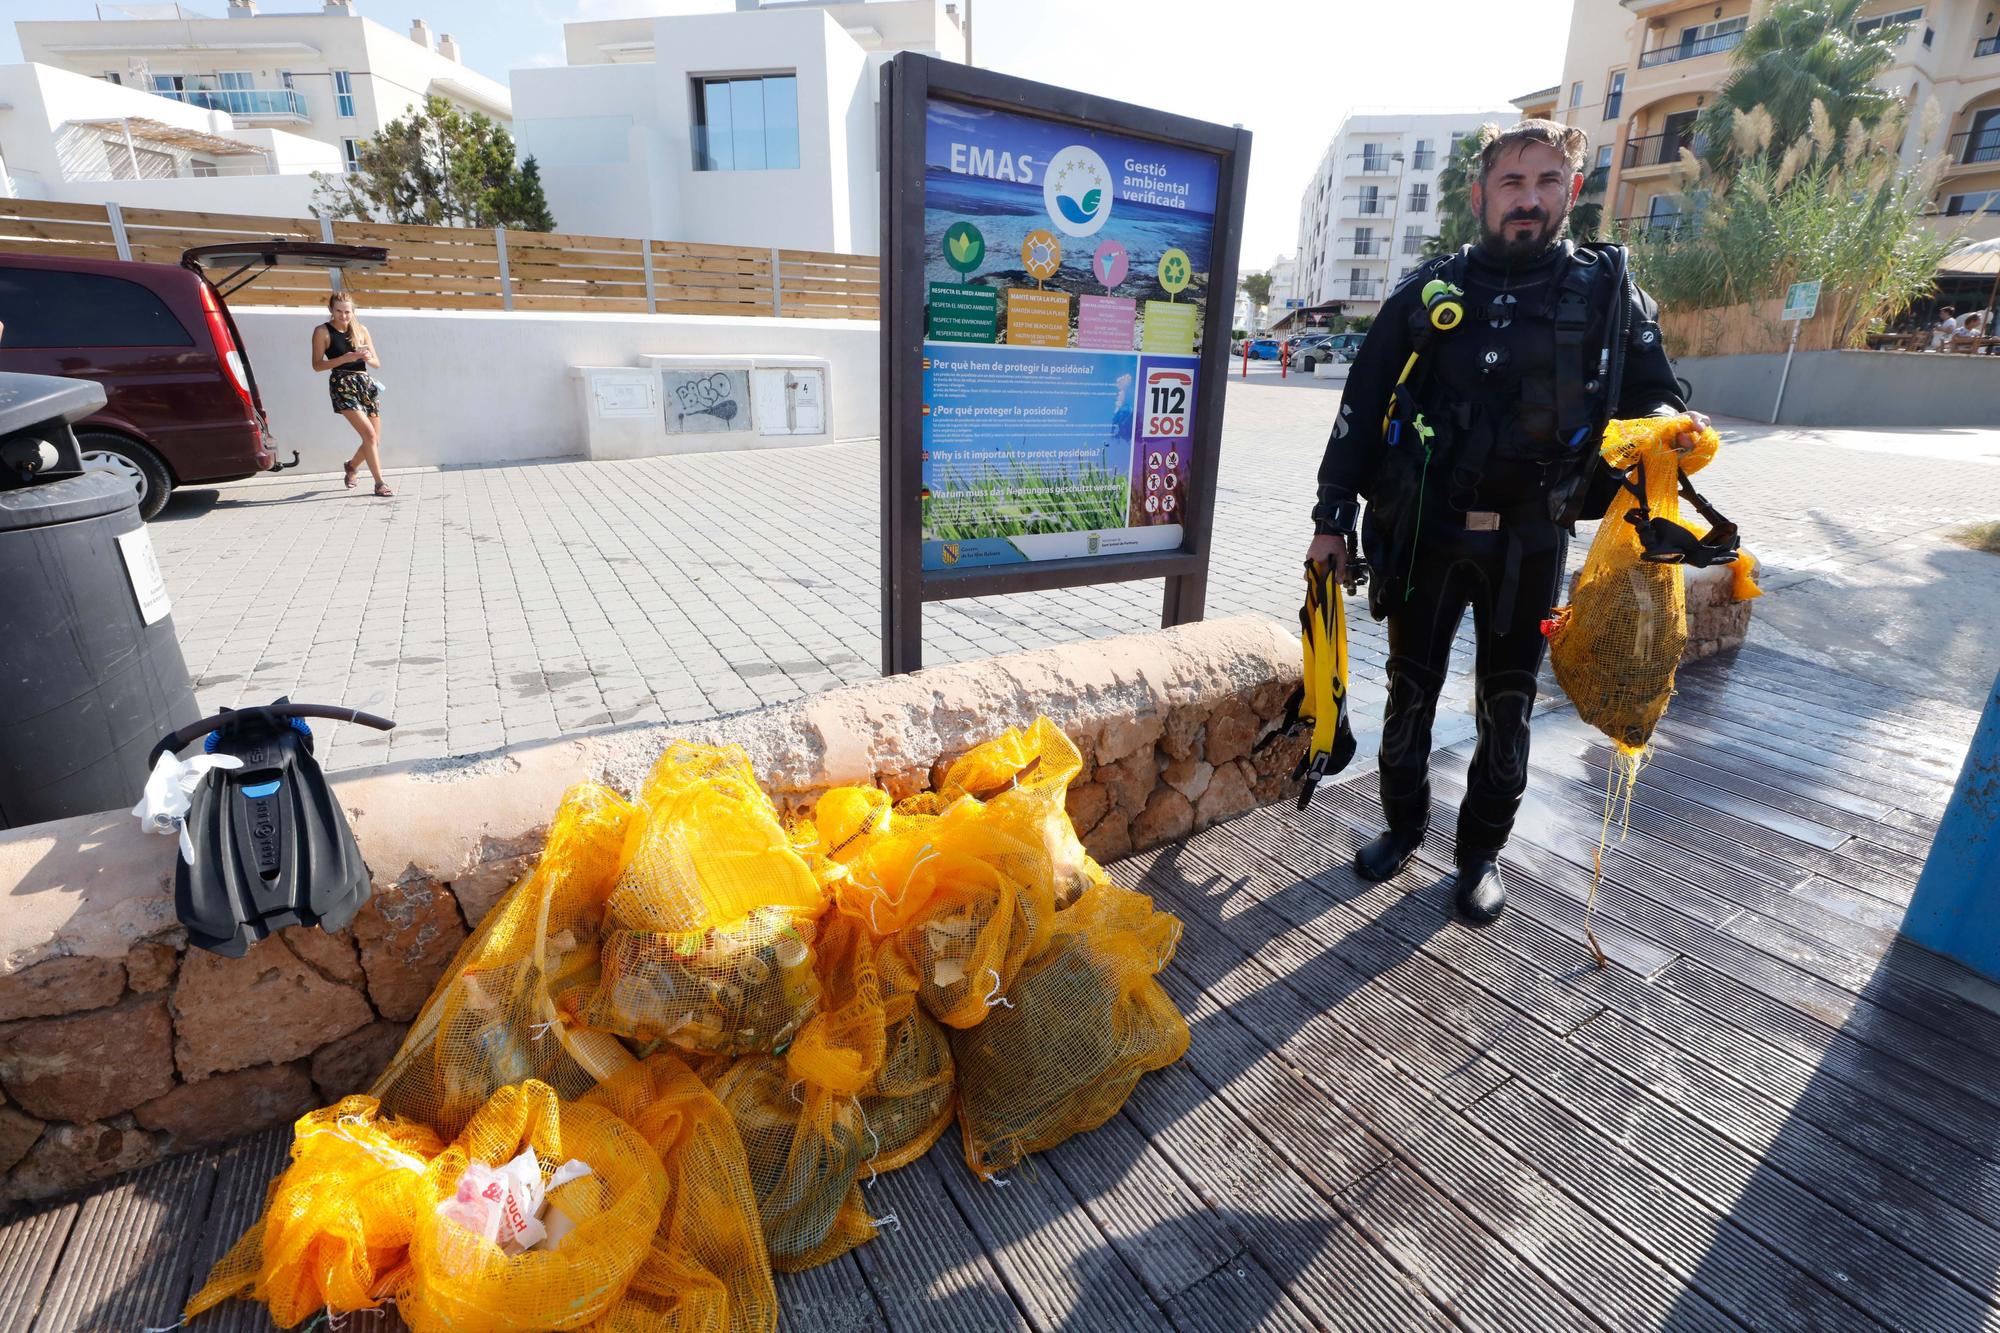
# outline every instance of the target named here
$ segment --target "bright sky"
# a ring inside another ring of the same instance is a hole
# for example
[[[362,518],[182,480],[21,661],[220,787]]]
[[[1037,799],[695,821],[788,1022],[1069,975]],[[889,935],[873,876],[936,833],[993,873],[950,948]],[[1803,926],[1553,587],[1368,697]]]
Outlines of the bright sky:
[[[1450,110],[1505,106],[1513,97],[1558,83],[1571,0],[1280,0],[971,0],[975,64],[1223,124],[1241,123],[1254,134],[1248,215],[1240,259],[1244,271],[1260,270],[1295,247],[1298,202],[1333,131],[1347,110]],[[731,0],[359,0],[358,11],[399,32],[416,16],[457,37],[467,64],[503,82],[513,67],[561,63],[561,24],[578,19],[727,10]],[[93,18],[93,0],[6,0],[7,18]],[[11,21],[0,34],[0,64],[20,59]],[[318,5],[272,0],[263,11],[315,11]],[[226,0],[196,0],[187,7],[220,17]]]

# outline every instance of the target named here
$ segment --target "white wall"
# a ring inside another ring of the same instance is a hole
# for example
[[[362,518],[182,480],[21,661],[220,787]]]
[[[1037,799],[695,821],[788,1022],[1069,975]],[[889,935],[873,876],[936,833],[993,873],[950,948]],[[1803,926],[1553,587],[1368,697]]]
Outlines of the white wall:
[[[364,309],[360,313],[383,359],[383,454],[386,467],[449,465],[582,455],[585,431],[568,369],[576,365],[637,365],[646,353],[810,355],[832,362],[829,390],[837,438],[875,437],[879,430],[878,326],[874,321],[502,312],[438,312]],[[286,459],[297,448],[307,471],[333,472],[355,449],[352,427],[331,411],[326,375],[310,370],[311,331],[325,316],[319,310],[231,305],[244,338],[276,444]]]
[[[309,218],[317,184],[309,174],[284,175],[223,175],[210,178],[180,177],[135,180],[43,181],[40,197],[71,203],[116,203],[124,207],[165,209],[278,218]]]

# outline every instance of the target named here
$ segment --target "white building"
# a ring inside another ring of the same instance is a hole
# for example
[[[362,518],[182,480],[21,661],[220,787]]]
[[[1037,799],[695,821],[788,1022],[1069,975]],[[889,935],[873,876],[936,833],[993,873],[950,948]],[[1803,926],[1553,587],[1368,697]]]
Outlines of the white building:
[[[506,124],[513,115],[507,88],[461,64],[457,42],[447,33],[434,42],[422,19],[412,24],[407,37],[357,14],[354,0],[327,0],[320,12],[260,14],[254,0],[229,0],[226,19],[203,17],[174,5],[100,6],[101,19],[15,23],[24,59],[229,115],[236,126],[275,129],[321,141],[351,164],[355,145],[435,95]]]
[[[874,3],[773,3],[740,0],[731,12],[565,24],[566,67],[513,70],[518,151],[536,157],[551,210],[566,225],[599,233],[696,242],[876,254],[879,206],[876,155],[880,66],[905,49],[962,62],[967,47],[957,4],[935,0],[878,0]]]
[[[1300,295],[1297,289],[1298,262],[1292,256],[1278,256],[1268,270],[1271,278],[1268,307],[1270,312],[1266,319],[1281,317],[1291,307],[1288,303]]]
[[[341,171],[337,148],[281,129],[242,126],[228,113],[198,107],[39,64],[0,65],[0,195],[75,203],[117,203],[128,206],[281,216],[305,216],[317,185],[310,173]]]
[[[1504,126],[1520,118],[1512,108],[1485,112],[1400,112],[1349,115],[1340,125],[1301,200],[1295,295],[1312,305],[1339,301],[1347,314],[1372,314],[1397,281],[1420,263],[1424,242],[1438,231],[1438,172],[1446,163],[1453,143],[1489,120]]]

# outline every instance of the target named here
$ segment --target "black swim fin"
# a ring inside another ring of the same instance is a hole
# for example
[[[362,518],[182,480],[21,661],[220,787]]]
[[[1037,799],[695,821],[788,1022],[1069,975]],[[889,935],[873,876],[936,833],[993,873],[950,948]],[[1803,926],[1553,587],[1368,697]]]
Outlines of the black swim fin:
[[[169,735],[156,745],[152,756],[181,749],[206,732],[206,751],[240,758],[241,768],[210,770],[194,790],[184,824],[195,858],[177,860],[175,895],[177,912],[193,945],[226,956],[241,957],[252,943],[290,925],[318,926],[330,932],[344,928],[371,895],[371,878],[345,817],[313,755],[313,737],[303,717],[332,718],[389,730],[392,721],[348,709],[292,703],[282,697],[270,706],[228,710]]]

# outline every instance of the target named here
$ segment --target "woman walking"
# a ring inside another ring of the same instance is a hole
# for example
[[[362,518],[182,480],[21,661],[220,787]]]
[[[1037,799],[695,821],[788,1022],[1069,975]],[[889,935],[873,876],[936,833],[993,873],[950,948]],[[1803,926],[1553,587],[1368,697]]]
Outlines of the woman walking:
[[[328,301],[330,319],[313,330],[312,364],[315,371],[331,371],[329,385],[333,409],[351,423],[362,441],[356,452],[343,466],[346,487],[353,489],[359,469],[365,462],[374,480],[374,495],[387,498],[394,494],[385,482],[379,455],[380,424],[379,387],[367,371],[381,364],[366,328],[355,318],[354,305],[349,296],[337,292]]]

